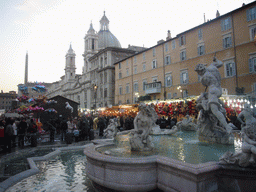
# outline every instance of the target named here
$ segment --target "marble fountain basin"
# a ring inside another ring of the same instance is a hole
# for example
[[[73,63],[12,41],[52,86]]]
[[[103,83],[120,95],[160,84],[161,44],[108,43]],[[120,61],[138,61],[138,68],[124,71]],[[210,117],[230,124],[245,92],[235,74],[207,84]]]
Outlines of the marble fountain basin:
[[[195,139],[196,135],[195,133],[181,134],[163,137],[161,136],[153,136],[152,141],[157,149],[164,151],[169,148],[169,151],[166,151],[167,156],[154,150],[151,152],[140,152],[135,155],[131,152],[127,146],[127,137],[119,138],[118,144],[110,140],[95,140],[94,145],[88,146],[84,149],[84,153],[87,159],[87,175],[95,184],[107,189],[122,191],[150,191],[156,189],[160,189],[164,191],[217,191],[228,186],[236,186],[241,189],[244,186],[239,186],[239,181],[247,180],[248,176],[248,170],[241,171],[241,169],[230,169],[230,166],[221,165],[217,159],[228,150],[233,151],[240,150],[241,144],[239,137],[234,139],[234,145],[231,146],[219,145],[219,148],[214,145],[206,145],[199,142]],[[172,152],[173,147],[170,143],[180,147],[179,153]],[[172,142],[166,144],[166,141],[171,139],[182,141],[179,145]],[[227,178],[226,175],[230,175],[231,171],[233,175],[237,175],[237,178]],[[255,171],[251,170],[253,175],[255,176]],[[187,135],[192,134],[192,139]],[[161,147],[157,146],[157,143],[161,144]],[[185,147],[190,147],[186,151]],[[207,156],[211,154],[213,158]],[[199,146],[205,146],[200,148]]]

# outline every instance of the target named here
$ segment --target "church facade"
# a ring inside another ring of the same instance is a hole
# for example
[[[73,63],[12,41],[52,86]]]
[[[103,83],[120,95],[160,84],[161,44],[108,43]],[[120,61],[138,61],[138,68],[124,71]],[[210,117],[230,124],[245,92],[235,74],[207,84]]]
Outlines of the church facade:
[[[71,45],[66,55],[65,75],[61,77],[61,81],[53,82],[45,95],[49,98],[59,95],[80,103],[79,108],[84,110],[87,109],[93,109],[103,107],[110,107],[116,103],[114,103],[115,85],[115,69],[113,64],[144,49],[145,48],[129,46],[128,48],[122,48],[120,43],[116,37],[109,31],[109,21],[104,12],[104,14],[100,21],[100,29],[98,33],[94,30],[92,23],[91,23],[88,31],[84,38],[84,51],[83,55],[84,61],[84,65],[82,70],[82,74],[76,74],[76,70],[75,59],[76,55]]]

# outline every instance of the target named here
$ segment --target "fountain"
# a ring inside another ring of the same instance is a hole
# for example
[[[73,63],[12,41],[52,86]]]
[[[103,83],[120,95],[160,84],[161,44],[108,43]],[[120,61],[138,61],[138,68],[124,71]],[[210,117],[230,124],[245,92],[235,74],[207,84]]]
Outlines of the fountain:
[[[179,131],[183,126],[183,130],[188,129],[187,125],[191,123],[189,119],[185,119],[183,123],[178,124],[174,131],[169,135],[149,135],[152,131],[157,116],[153,108],[142,103],[139,107],[139,112],[134,121],[134,129],[129,131],[118,133],[114,139],[95,141],[94,145],[86,147],[84,151],[87,159],[87,175],[93,182],[98,187],[105,190],[107,189],[121,191],[148,191],[156,189],[160,189],[164,191],[246,191],[252,191],[256,186],[255,178],[256,174],[256,170],[252,169],[242,169],[232,164],[237,164],[241,165],[245,155],[249,163],[245,165],[256,165],[255,158],[255,143],[247,141],[247,145],[243,144],[242,149],[243,153],[240,153],[241,147],[235,147],[234,142],[239,144],[239,139],[234,138],[232,128],[225,120],[225,110],[222,103],[219,99],[221,95],[222,91],[220,84],[220,75],[218,68],[222,66],[222,62],[218,60],[214,56],[213,63],[207,67],[202,64],[198,64],[195,70],[201,77],[201,82],[206,88],[197,101],[197,106],[200,111],[197,125],[193,126],[193,130],[197,130],[198,138],[191,139],[190,135],[196,131],[189,131],[189,134]],[[206,161],[202,161],[203,157],[207,155],[207,151],[213,155],[219,152],[217,159],[211,158]],[[178,152],[175,158],[175,152],[178,147]],[[200,159],[196,162],[193,162],[194,159]],[[231,177],[231,173],[236,177]],[[249,151],[247,146],[251,147]],[[192,158],[186,158],[190,155]],[[249,180],[247,179],[249,174],[250,176]],[[189,155],[185,156],[185,152]],[[251,185],[249,189],[247,185]]]

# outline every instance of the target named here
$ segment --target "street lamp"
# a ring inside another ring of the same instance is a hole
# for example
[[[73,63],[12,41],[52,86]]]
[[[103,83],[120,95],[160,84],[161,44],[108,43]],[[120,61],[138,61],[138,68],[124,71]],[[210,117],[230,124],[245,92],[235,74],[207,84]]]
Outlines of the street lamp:
[[[96,111],[96,99],[97,87],[98,89],[97,85],[94,85],[93,90],[94,88],[95,96],[95,113]]]
[[[181,86],[178,86],[177,89],[180,90],[182,98],[183,98],[183,94],[182,91]]]
[[[138,99],[140,96],[138,92],[135,92],[135,94],[136,98],[137,98],[135,102],[138,102]]]

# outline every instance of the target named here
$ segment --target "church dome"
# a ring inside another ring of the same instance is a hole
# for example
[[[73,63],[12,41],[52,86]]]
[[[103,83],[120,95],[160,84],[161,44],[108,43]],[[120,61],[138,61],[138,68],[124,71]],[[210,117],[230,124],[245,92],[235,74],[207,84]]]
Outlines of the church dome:
[[[109,27],[109,21],[107,17],[105,16],[105,12],[104,10],[104,14],[100,21],[100,25],[101,27],[99,32],[98,33],[99,40],[98,41],[98,47],[99,49],[103,49],[107,47],[117,47],[121,48],[121,45],[117,38],[110,32]]]
[[[117,38],[108,30],[100,30],[98,33],[99,40],[98,41],[98,45],[99,49],[105,48],[108,47],[117,47],[121,48],[121,45]]]

